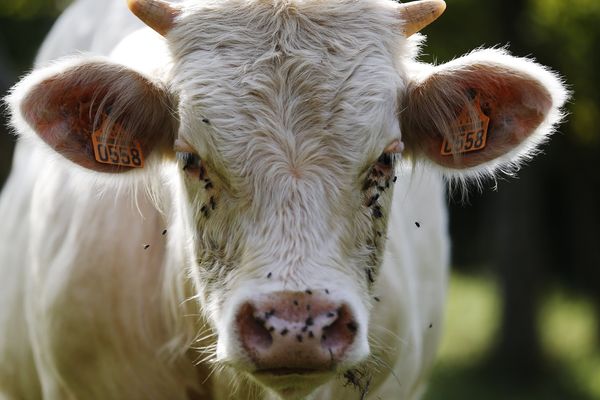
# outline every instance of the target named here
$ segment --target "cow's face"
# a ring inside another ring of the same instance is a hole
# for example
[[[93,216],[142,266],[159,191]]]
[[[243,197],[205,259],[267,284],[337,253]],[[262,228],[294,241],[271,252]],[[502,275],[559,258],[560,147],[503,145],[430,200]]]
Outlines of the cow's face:
[[[182,18],[168,36],[175,60],[174,85],[180,95],[180,128],[176,146],[194,219],[200,286],[219,333],[218,354],[220,360],[262,369],[317,369],[333,372],[338,365],[351,365],[368,355],[367,333],[370,290],[377,276],[383,248],[394,177],[394,164],[400,159],[402,146],[398,115],[398,98],[405,90],[401,63],[405,46],[395,8],[373,11],[371,6],[339,6],[325,13],[321,9],[237,3],[231,7],[198,9]],[[281,360],[250,343],[248,323],[274,342],[283,341],[289,346],[305,349],[313,343],[320,348],[306,360]],[[289,322],[273,322],[287,312]],[[259,321],[272,310],[276,312],[263,323]],[[308,326],[303,322],[314,319],[316,325]],[[337,322],[343,325],[337,330],[330,328]]]
[[[32,130],[58,153],[86,168],[109,173],[128,172],[137,152],[145,154],[145,167],[178,163],[184,209],[196,257],[190,268],[205,316],[217,334],[216,361],[249,373],[261,383],[290,398],[304,396],[334,374],[362,362],[369,354],[368,333],[372,286],[378,275],[385,240],[392,190],[396,182],[393,167],[406,157],[434,165],[456,176],[476,176],[513,164],[530,153],[560,118],[560,108],[566,96],[555,75],[528,60],[514,58],[501,51],[479,51],[438,67],[414,64],[406,37],[443,11],[443,2],[432,0],[411,6],[382,1],[341,3],[238,1],[198,4],[192,9],[177,9],[160,1],[130,1],[131,10],[166,38],[174,65],[168,85],[106,60],[84,58],[71,59],[28,76],[10,97],[14,123],[25,136]],[[111,140],[122,147],[102,154]]]

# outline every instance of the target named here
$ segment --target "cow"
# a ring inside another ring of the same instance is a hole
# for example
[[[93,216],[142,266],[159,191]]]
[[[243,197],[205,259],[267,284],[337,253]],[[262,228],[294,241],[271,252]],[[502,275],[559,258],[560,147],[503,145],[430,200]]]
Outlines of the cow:
[[[560,123],[568,93],[557,74],[529,59],[514,57],[504,48],[480,49],[438,66],[417,61],[425,37],[418,32],[439,17],[446,7],[442,0],[426,0],[400,4],[390,0],[234,0],[170,2],[159,0],[128,0],[128,9],[122,1],[78,0],[63,14],[43,45],[35,68],[13,88],[5,100],[18,141],[11,173],[0,202],[0,399],[29,399],[420,399],[440,340],[449,258],[444,180],[461,184],[513,171],[534,154]]]

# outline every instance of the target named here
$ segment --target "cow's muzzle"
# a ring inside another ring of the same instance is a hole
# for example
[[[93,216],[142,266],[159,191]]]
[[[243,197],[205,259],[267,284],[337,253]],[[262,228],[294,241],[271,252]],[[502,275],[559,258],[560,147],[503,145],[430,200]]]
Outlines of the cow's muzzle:
[[[359,327],[351,308],[343,303],[338,303],[327,297],[309,292],[289,292],[283,291],[269,294],[257,300],[249,301],[242,304],[236,315],[237,332],[243,349],[254,364],[256,373],[274,375],[300,375],[333,372],[338,364],[344,361],[347,353],[354,343]]]

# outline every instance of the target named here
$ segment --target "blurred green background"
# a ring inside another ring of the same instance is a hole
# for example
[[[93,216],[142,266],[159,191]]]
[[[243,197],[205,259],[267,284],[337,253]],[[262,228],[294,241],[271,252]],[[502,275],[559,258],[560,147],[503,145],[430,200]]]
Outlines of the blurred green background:
[[[570,104],[568,121],[544,148],[544,152],[520,172],[517,179],[509,178],[487,184],[482,192],[471,193],[468,203],[450,202],[453,249],[453,275],[450,285],[444,340],[426,399],[535,399],[600,399],[600,134],[597,128],[600,118],[600,0],[447,0],[448,9],[441,19],[425,30],[428,40],[422,60],[444,62],[480,46],[507,46],[514,55],[533,57],[561,73],[575,94]],[[0,96],[31,66],[35,52],[57,16],[69,0],[1,0],[0,5]],[[5,132],[4,121],[0,118],[0,184],[8,174],[14,138]]]

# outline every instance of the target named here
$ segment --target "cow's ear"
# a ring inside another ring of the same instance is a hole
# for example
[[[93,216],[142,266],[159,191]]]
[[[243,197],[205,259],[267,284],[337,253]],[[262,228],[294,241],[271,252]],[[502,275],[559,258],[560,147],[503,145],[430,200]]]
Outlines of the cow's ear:
[[[66,158],[83,167],[100,172],[123,172],[143,167],[148,158],[171,151],[178,124],[175,114],[177,99],[159,83],[123,66],[101,59],[66,59],[46,68],[38,69],[22,80],[13,90],[7,99],[12,112],[13,123],[20,135],[27,136],[34,132],[33,139],[41,138],[47,145]]]
[[[423,75],[410,82],[403,104],[401,119],[403,138],[409,152],[418,158],[424,157],[438,165],[461,174],[488,172],[516,164],[525,157],[530,157],[538,146],[553,130],[562,117],[561,108],[569,95],[559,78],[547,69],[529,60],[510,56],[504,51],[495,49],[477,51],[448,63],[433,68]]]

